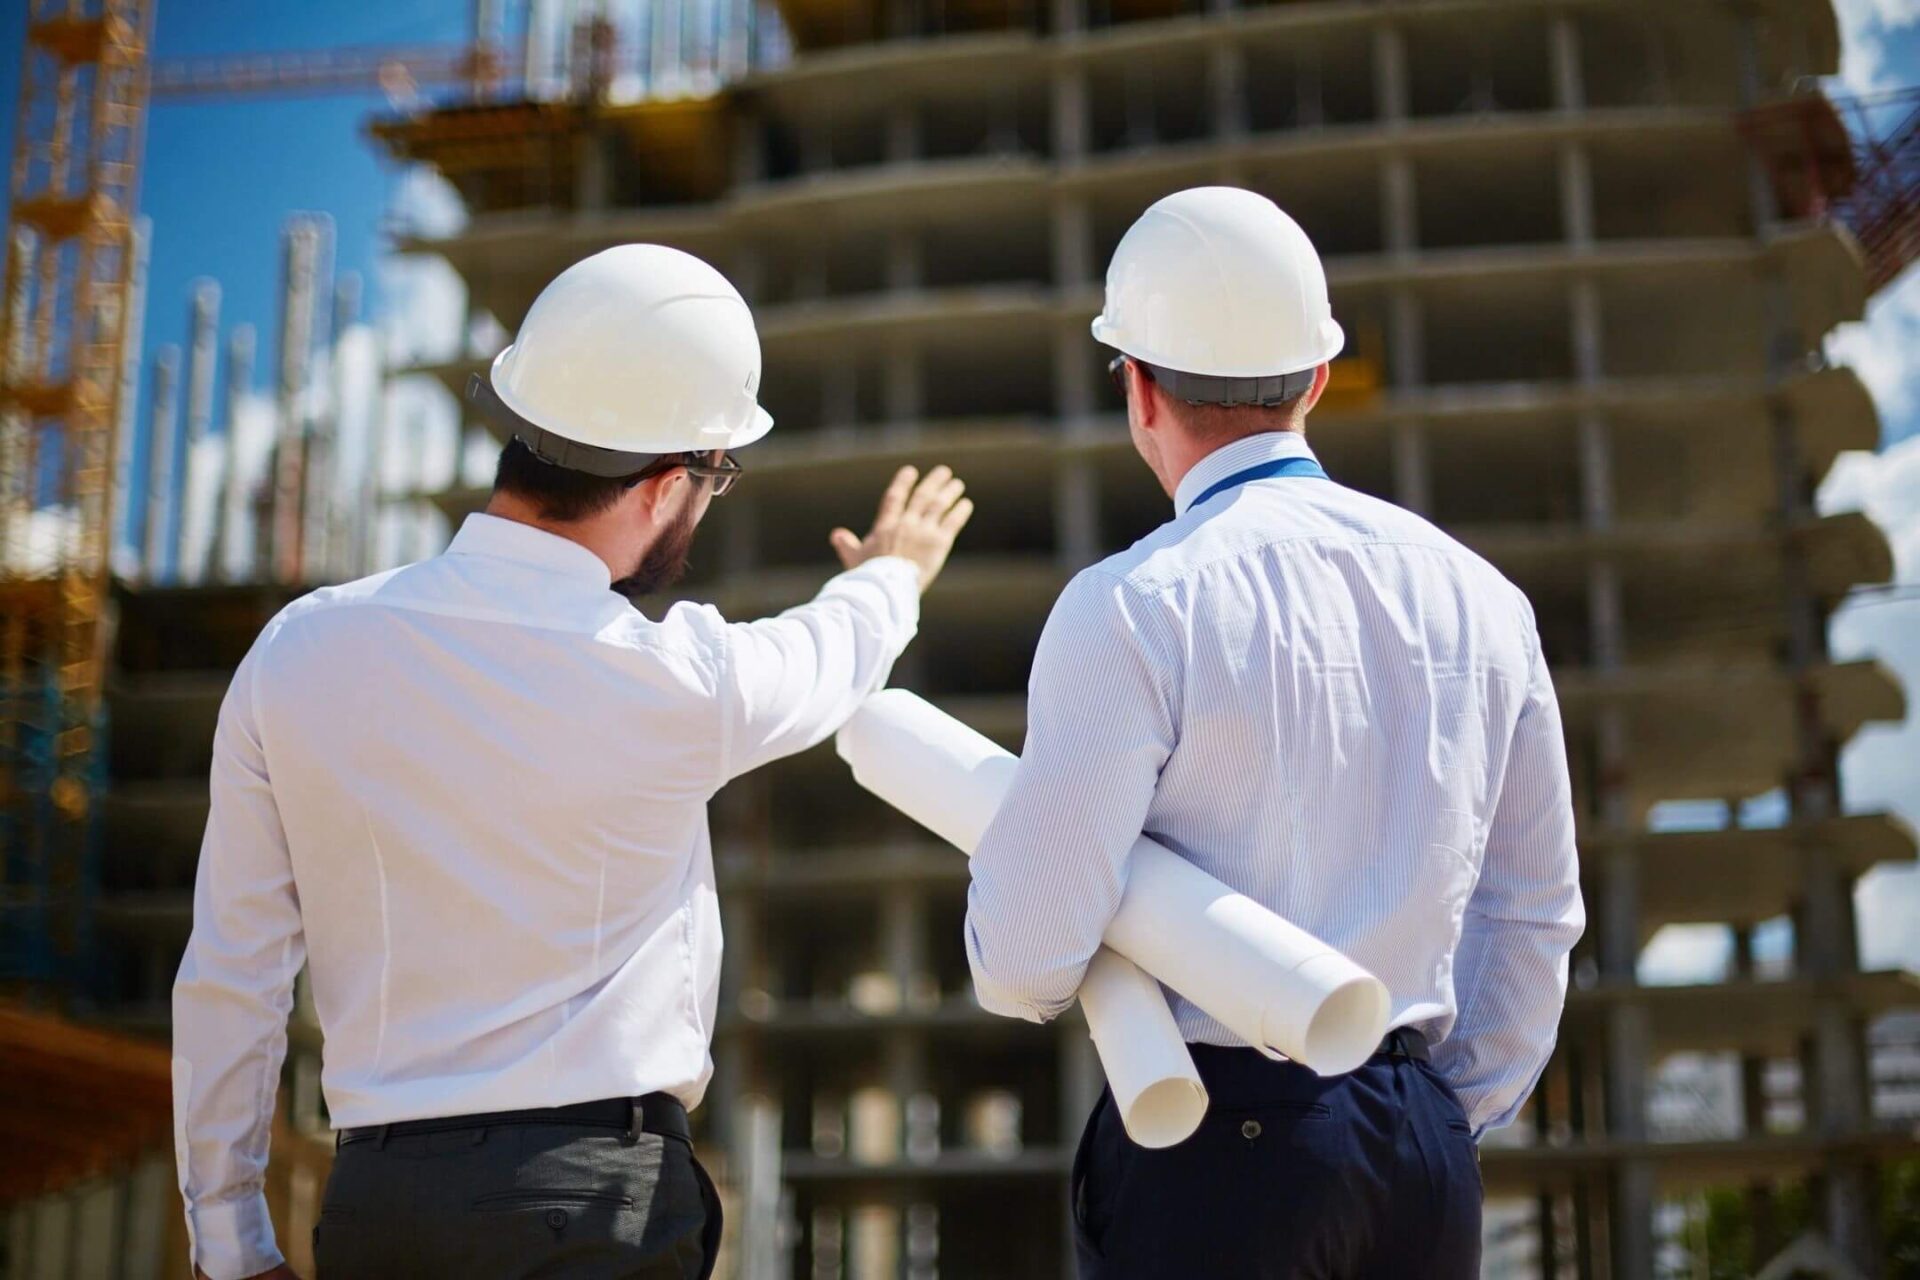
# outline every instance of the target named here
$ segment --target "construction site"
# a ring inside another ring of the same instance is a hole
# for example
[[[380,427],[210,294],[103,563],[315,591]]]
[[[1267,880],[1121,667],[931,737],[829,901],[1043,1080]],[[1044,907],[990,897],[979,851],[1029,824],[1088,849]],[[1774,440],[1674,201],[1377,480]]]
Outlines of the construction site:
[[[1813,493],[1839,452],[1877,447],[1880,416],[1857,374],[1825,359],[1823,340],[1920,255],[1920,97],[1863,106],[1827,96],[1841,44],[1830,0],[1276,0],[779,0],[779,8],[655,0],[637,39],[581,4],[559,49],[521,40],[483,3],[470,50],[408,56],[431,99],[374,114],[361,141],[450,182],[469,217],[448,236],[401,229],[395,251],[443,259],[466,285],[471,334],[510,336],[538,291],[572,261],[625,241],[671,244],[718,265],[755,308],[774,434],[743,457],[751,476],[709,519],[681,593],[744,619],[806,600],[829,573],[828,530],[857,521],[897,465],[950,463],[979,508],[893,677],[1018,751],[1028,668],[1043,620],[1068,578],[1169,518],[1087,329],[1118,237],[1154,199],[1194,184],[1238,184],[1270,196],[1313,236],[1348,340],[1309,436],[1334,479],[1425,514],[1490,559],[1531,597],[1566,718],[1588,918],[1554,1058],[1519,1122],[1484,1143],[1488,1276],[1687,1276],[1709,1201],[1738,1214],[1745,1254],[1723,1273],[1895,1277],[1892,1178],[1920,1162],[1920,978],[1860,969],[1852,887],[1869,869],[1916,858],[1915,833],[1896,816],[1848,806],[1838,752],[1865,725],[1905,719],[1908,695],[1880,664],[1829,657],[1825,619],[1849,593],[1891,577],[1888,541],[1864,514],[1819,515]],[[383,510],[438,511],[442,534],[485,503],[485,489],[328,491],[332,423],[301,408],[327,342],[359,313],[356,287],[329,279],[323,219],[288,223],[271,465],[202,487],[217,515],[165,525],[182,478],[129,471],[133,433],[219,435],[212,367],[252,388],[253,332],[219,333],[217,290],[195,298],[193,342],[152,367],[153,416],[135,423],[141,257],[133,190],[145,96],[270,82],[276,68],[150,68],[150,0],[30,0],[29,53],[11,194],[0,388],[0,971],[1,1277],[187,1275],[168,1124],[167,999],[188,933],[215,718],[233,668],[277,609],[311,587],[384,567],[369,523]],[[1103,1081],[1078,1013],[1043,1027],[989,1016],[974,1003],[962,941],[966,860],[861,790],[826,746],[732,783],[711,806],[727,948],[712,1088],[693,1122],[729,1207],[721,1275],[749,1280],[1036,1280],[1073,1274],[1065,1184],[1076,1138]],[[284,1249],[302,1275],[331,1149],[319,1086],[320,1026],[297,1001],[268,1187]],[[1637,966],[1652,935],[1669,924],[1724,925],[1735,960],[1712,984],[1644,985]],[[1677,1073],[1710,1068],[1737,1082],[1710,1116],[1671,1106]],[[454,359],[386,371],[440,379],[452,401],[496,351],[469,341]],[[1668,801],[1720,802],[1720,825],[1676,831],[1655,816]],[[308,68],[317,79],[390,76],[398,55]],[[1785,921],[1787,961],[1756,958],[1755,930]],[[143,530],[121,530],[132,487],[148,492]],[[1774,794],[1780,821],[1742,820],[1752,798]]]

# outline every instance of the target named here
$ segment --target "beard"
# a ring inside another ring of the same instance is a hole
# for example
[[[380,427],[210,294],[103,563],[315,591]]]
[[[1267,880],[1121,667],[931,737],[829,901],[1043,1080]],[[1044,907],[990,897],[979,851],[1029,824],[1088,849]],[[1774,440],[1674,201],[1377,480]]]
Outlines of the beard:
[[[690,551],[698,522],[697,511],[689,503],[670,524],[662,528],[630,574],[611,583],[612,590],[631,599],[649,595],[677,583],[687,571]]]

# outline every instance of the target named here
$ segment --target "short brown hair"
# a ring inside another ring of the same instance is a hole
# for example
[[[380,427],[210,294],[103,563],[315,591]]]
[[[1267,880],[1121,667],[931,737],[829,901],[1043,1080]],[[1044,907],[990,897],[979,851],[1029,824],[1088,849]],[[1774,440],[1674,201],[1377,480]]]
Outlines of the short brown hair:
[[[1167,405],[1192,435],[1203,442],[1218,446],[1254,434],[1303,430],[1305,414],[1301,411],[1308,392],[1275,405],[1221,405],[1178,400],[1162,390]]]

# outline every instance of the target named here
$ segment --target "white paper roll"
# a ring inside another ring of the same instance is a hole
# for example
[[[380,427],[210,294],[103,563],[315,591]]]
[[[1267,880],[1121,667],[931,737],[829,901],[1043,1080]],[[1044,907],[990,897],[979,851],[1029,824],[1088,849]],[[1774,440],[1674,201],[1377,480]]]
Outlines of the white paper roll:
[[[861,785],[971,856],[1010,784],[1016,757],[906,690],[884,690],[870,698],[836,737],[836,749]],[[1122,1122],[1132,1141],[1150,1149],[1175,1145],[1195,1132],[1208,1106],[1207,1094],[1159,984],[1134,964],[1102,946],[1091,961],[1078,996]]]
[[[1151,1148],[1172,1146],[1188,1138],[1198,1127],[1208,1107],[1208,1096],[1159,983],[1134,964],[1105,946],[1097,949],[1077,993],[1125,1130],[1136,1144]]]
[[[1127,891],[1104,938],[1106,943],[1266,1054],[1287,1056],[1323,1074],[1341,1074],[1363,1064],[1385,1034],[1391,999],[1379,980],[1330,947],[1143,835],[1132,850]],[[864,787],[971,854],[1009,785],[1016,759],[985,737],[906,690],[884,690],[869,699],[838,734],[837,749]]]

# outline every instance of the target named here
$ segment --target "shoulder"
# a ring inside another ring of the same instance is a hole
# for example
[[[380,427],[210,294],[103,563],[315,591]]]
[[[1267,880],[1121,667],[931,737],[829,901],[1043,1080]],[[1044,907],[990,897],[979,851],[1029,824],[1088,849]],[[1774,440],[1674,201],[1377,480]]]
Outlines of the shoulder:
[[[727,661],[727,622],[714,605],[687,601],[674,603],[657,622],[628,601],[615,597],[608,611],[606,623],[593,638],[601,643],[631,650],[643,660],[663,664],[692,678],[705,692],[716,688]]]
[[[320,587],[288,603],[261,630],[260,645],[269,645],[290,629],[297,629],[313,619],[371,601],[390,584],[420,567],[414,563],[348,582]]]

